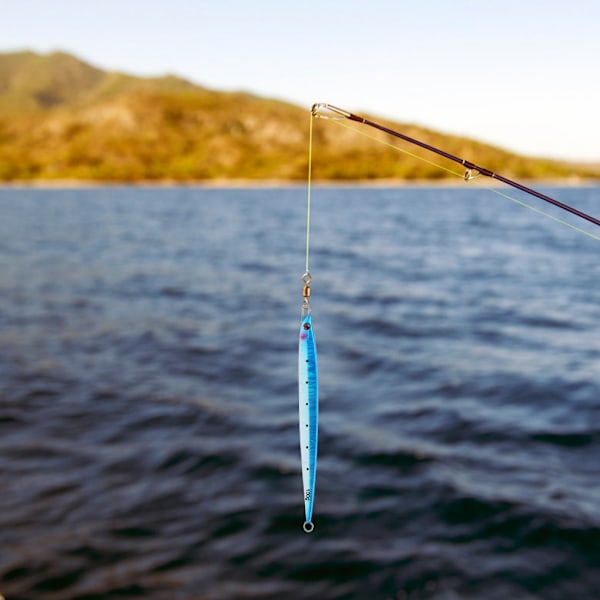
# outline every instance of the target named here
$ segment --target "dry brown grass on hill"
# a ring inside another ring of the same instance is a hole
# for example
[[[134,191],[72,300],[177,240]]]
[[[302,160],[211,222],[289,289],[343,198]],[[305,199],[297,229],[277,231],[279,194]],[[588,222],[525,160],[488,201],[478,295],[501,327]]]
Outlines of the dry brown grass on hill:
[[[176,77],[141,78],[102,71],[64,53],[46,55],[25,52],[0,55],[0,181],[74,179],[101,181],[140,181],[275,180],[290,181],[305,180],[307,171],[308,109],[243,93],[227,93],[208,90]],[[400,153],[360,134],[327,122],[316,121],[314,175],[316,180],[438,180],[449,175],[438,167]],[[509,176],[524,178],[600,177],[600,168],[521,157],[482,143],[413,126],[389,123],[410,135]],[[421,151],[410,148],[416,155]]]

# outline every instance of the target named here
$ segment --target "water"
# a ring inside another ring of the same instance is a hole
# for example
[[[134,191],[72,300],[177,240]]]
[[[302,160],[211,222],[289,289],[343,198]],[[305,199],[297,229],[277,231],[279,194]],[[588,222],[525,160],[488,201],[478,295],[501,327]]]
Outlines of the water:
[[[311,266],[315,331],[319,349],[321,398],[320,449],[313,535],[304,534],[297,423],[296,358],[304,261],[305,189],[254,190],[104,188],[84,190],[1,189],[0,203],[0,592],[9,600],[85,600],[110,598],[191,599],[532,599],[597,598],[600,590],[600,425],[600,300],[598,243],[481,189],[318,189],[314,192]],[[600,213],[600,188],[545,190],[592,213]]]

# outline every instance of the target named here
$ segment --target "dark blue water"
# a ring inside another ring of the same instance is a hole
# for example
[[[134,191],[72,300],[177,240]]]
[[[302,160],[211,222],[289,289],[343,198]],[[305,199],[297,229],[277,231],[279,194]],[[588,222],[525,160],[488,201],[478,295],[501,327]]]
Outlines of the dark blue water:
[[[312,305],[320,362],[320,450],[313,535],[302,533],[303,500],[298,448],[296,358],[304,262],[304,189],[106,189],[80,190],[0,189],[0,593],[8,599],[55,600],[121,598],[204,600],[241,599],[593,599],[600,595],[600,243],[508,202],[484,189],[315,189],[313,198]],[[582,209],[600,214],[600,188],[545,190]]]

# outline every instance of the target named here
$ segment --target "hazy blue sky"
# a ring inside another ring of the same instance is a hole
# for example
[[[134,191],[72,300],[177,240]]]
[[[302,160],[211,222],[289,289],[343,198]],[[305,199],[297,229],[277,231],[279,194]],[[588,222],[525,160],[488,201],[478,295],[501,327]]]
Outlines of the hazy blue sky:
[[[600,161],[600,3],[596,0],[428,0],[421,1],[341,0],[143,0],[0,0],[0,51],[28,48],[40,51],[64,49],[100,67],[144,75],[174,73],[211,88],[248,91],[290,101],[308,108],[313,102],[324,101],[346,108],[464,134],[528,154]]]

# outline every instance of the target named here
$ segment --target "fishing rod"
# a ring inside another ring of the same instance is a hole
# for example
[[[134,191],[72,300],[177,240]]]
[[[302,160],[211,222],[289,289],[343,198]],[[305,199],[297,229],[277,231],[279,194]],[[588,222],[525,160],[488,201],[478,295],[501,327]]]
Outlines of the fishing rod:
[[[326,103],[317,103],[312,106],[312,113],[313,117],[329,119],[343,118],[366,125],[398,138],[455,162],[466,168],[464,179],[468,181],[479,175],[489,177],[533,196],[592,223],[600,227],[600,219],[586,213],[576,208],[559,201],[536,190],[492,171],[484,167],[479,166],[472,162],[449,153],[441,149],[389,128],[383,125],[366,118]],[[330,114],[326,114],[321,111],[329,111]],[[477,172],[477,175],[473,176],[473,171]]]

